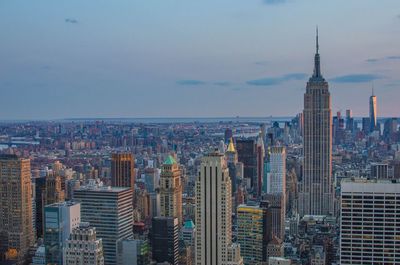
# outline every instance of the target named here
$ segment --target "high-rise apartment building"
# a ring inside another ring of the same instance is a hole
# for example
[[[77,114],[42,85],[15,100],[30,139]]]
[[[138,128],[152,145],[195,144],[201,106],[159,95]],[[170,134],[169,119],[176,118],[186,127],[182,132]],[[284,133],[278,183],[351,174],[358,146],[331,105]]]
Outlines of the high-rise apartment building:
[[[377,129],[377,98],[374,94],[374,90],[372,90],[372,95],[370,96],[369,103],[369,111],[370,125],[369,129],[371,133],[372,132]]]
[[[231,216],[232,210],[231,187],[231,181],[224,156],[218,152],[212,152],[202,158],[199,173],[196,182],[196,229],[195,252],[195,265],[236,265],[243,264],[243,260],[240,254],[240,246],[232,243],[232,220]]]
[[[182,224],[182,195],[181,172],[179,166],[175,159],[170,155],[169,155],[162,165],[162,169],[160,179],[160,215],[164,217],[178,217],[179,228]]]
[[[400,254],[399,250],[400,240],[400,204],[400,182],[387,180],[347,179],[342,181],[341,186],[341,207],[340,240],[340,265],[353,264],[400,264]]]
[[[111,182],[113,187],[130,187],[133,191],[135,182],[134,167],[134,159],[132,153],[112,153],[111,168]]]
[[[167,262],[172,265],[179,265],[179,220],[175,217],[154,217],[152,220],[152,249],[153,259],[159,263]]]
[[[315,215],[326,215],[333,214],[333,201],[332,162],[332,123],[331,102],[330,93],[328,89],[328,84],[321,74],[319,49],[318,42],[318,33],[317,31],[316,44],[316,52],[314,60],[314,73],[307,83],[306,92],[304,95],[304,112],[303,110],[304,122],[303,153],[304,154],[303,177],[299,187],[298,209],[301,216],[308,214]]]
[[[14,155],[1,155],[0,158],[0,263],[4,260],[14,260],[18,264],[24,264],[28,253],[29,247],[34,244],[34,236],[32,222],[32,212],[31,183],[30,160],[19,158]]]
[[[130,188],[116,187],[108,187],[104,186],[100,183],[96,183],[94,180],[90,180],[89,184],[81,187],[77,190],[74,193],[75,200],[81,203],[81,220],[84,222],[89,222],[91,226],[96,227],[97,236],[103,240],[104,259],[106,265],[116,265],[118,261],[118,249],[122,240],[133,236],[132,227],[133,221],[132,191]]]
[[[90,226],[90,223],[84,222],[79,224],[79,226],[73,229],[70,235],[68,240],[66,240],[65,246],[63,252],[63,257],[64,265],[104,265],[104,261],[102,239],[97,237],[95,228]]]

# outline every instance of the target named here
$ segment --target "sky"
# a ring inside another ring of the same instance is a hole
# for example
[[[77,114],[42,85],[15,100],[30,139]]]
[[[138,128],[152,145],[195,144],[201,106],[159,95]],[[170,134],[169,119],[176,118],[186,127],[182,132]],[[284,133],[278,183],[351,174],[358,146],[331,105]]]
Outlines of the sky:
[[[0,0],[0,120],[17,119],[176,117],[293,116],[302,111],[306,81],[312,73],[315,48],[315,29],[318,24],[322,73],[329,83],[333,113],[352,108],[354,116],[365,116],[368,112],[368,101],[373,85],[378,101],[378,116],[400,116],[400,0],[159,0],[37,0],[33,1]]]

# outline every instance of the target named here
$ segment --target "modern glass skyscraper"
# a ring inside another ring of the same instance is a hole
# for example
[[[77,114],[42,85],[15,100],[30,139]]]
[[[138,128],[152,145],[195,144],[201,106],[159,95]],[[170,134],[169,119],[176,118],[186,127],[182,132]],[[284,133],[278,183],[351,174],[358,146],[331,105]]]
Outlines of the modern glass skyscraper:
[[[232,243],[232,216],[231,181],[225,159],[224,155],[217,152],[212,152],[202,158],[199,175],[196,180],[196,220],[195,261],[195,265],[239,265],[243,264],[243,260],[240,254],[240,246]]]
[[[17,264],[21,264],[25,261],[29,247],[34,244],[34,236],[32,222],[31,174],[30,169],[30,160],[19,158],[15,155],[1,155],[0,158],[0,264],[3,264],[2,258],[14,260]]]
[[[372,95],[370,96],[369,103],[369,109],[370,127],[370,132],[373,132],[377,127],[377,98],[374,94],[374,90],[372,90]]]
[[[319,49],[318,40],[318,32],[317,30],[316,43],[316,52],[314,60],[314,73],[307,83],[306,92],[304,95],[304,112],[303,110],[304,122],[303,151],[304,156],[303,177],[299,187],[299,192],[298,209],[301,216],[308,214],[315,215],[328,215],[333,213],[333,194],[332,171],[332,118],[330,93],[328,89],[328,84],[321,74]]]
[[[265,231],[264,227],[266,226],[264,217],[266,209],[258,206],[243,205],[239,205],[237,209],[237,219],[238,231],[237,240],[240,245],[241,253],[245,264],[254,265],[261,263],[263,261],[264,243],[264,235]]]
[[[59,265],[63,265],[63,247],[65,247],[65,243],[73,229],[79,226],[80,220],[80,204],[69,201],[70,202],[53,203],[55,204],[46,205],[44,209],[44,241],[46,257],[46,264]]]

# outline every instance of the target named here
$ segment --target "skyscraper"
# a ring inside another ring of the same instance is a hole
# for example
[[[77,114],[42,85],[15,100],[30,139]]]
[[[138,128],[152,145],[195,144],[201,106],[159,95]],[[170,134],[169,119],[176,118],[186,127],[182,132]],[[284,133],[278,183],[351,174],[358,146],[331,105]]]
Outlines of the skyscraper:
[[[257,171],[256,192],[257,196],[260,196],[261,195],[262,187],[262,182],[264,173],[264,160],[265,154],[264,143],[263,138],[261,132],[260,134],[257,138],[256,150],[257,158]]]
[[[96,233],[96,229],[92,227],[87,223],[80,223],[79,226],[73,229],[68,240],[66,240],[65,246],[63,252],[63,260],[65,265],[104,265],[103,247],[101,238],[97,238]]]
[[[266,209],[258,206],[243,205],[239,205],[237,209],[237,221],[238,231],[237,240],[240,245],[241,253],[245,264],[252,265],[258,264],[263,261],[263,254],[266,250],[264,244],[264,227],[268,224],[265,224],[265,218],[264,218]]]
[[[161,216],[166,217],[178,217],[178,226],[180,227],[182,223],[182,195],[181,172],[179,166],[174,158],[170,154],[162,165],[162,170],[160,178],[160,212]]]
[[[35,183],[35,206],[36,210],[35,211],[36,231],[36,238],[43,237],[43,211],[44,207],[43,203],[44,199],[43,199],[46,193],[46,178],[45,176],[41,176],[41,177],[32,178]]]
[[[314,60],[314,73],[307,83],[306,92],[304,95],[304,112],[303,110],[304,122],[303,153],[304,154],[303,177],[299,187],[299,192],[298,207],[300,215],[310,214],[313,215],[323,215],[332,214],[333,210],[333,197],[332,168],[332,118],[330,93],[328,89],[328,84],[321,74],[319,49],[318,40],[318,32],[317,30],[316,43],[316,52]]]
[[[34,236],[32,224],[32,212],[31,183],[30,160],[19,158],[15,155],[1,155],[0,158],[0,263],[2,263],[2,258],[6,260],[11,259],[15,260],[17,264],[22,264],[26,259],[29,247],[34,244]]]
[[[270,169],[267,188],[267,193],[274,194],[281,194],[285,197],[286,189],[286,151],[285,147],[274,146],[270,148]]]
[[[75,200],[81,203],[81,220],[84,222],[89,222],[91,226],[96,226],[97,236],[103,240],[104,258],[106,265],[116,265],[117,263],[118,249],[122,240],[133,236],[132,228],[133,220],[132,190],[128,188],[116,187],[107,187],[95,182],[94,180],[90,180],[89,185],[80,187],[74,194]]]
[[[231,182],[226,162],[223,155],[217,152],[212,152],[202,158],[200,169],[196,182],[196,216],[195,265],[238,265],[243,264],[243,260],[240,254],[240,246],[232,243],[232,220],[231,215],[232,211],[231,188]]]
[[[274,235],[279,238],[283,240],[284,238],[284,230],[286,207],[286,151],[285,147],[275,146],[270,148],[270,171],[268,175],[267,188],[268,186],[267,193],[264,198],[269,201],[271,220],[272,235]]]
[[[374,94],[374,90],[372,88],[372,95],[370,96],[369,103],[369,109],[370,127],[370,132],[372,132],[377,129],[377,98]]]
[[[236,139],[236,148],[238,156],[238,161],[243,163],[244,167],[244,180],[250,180],[250,184],[254,191],[257,191],[257,142],[253,139]]]
[[[111,170],[111,182],[113,187],[130,187],[133,191],[135,182],[134,167],[134,161],[132,153],[112,153]]]
[[[400,183],[393,180],[377,180],[356,179],[352,180],[343,180],[341,184],[341,209],[340,240],[340,264],[344,265],[349,264],[400,264],[400,254],[399,250],[400,240],[400,213],[398,210],[400,206]]]
[[[45,190],[43,196],[43,207],[47,205],[65,201],[65,193],[63,189],[62,191],[62,181],[61,177],[53,173],[47,176],[46,175],[46,179]]]
[[[179,261],[179,245],[178,247],[179,239],[179,225],[177,217],[154,217],[152,220],[152,237],[153,259],[159,263],[166,262],[173,265],[178,265]]]
[[[65,243],[73,229],[79,226],[80,220],[80,204],[76,203],[69,201],[71,202],[63,202],[46,205],[44,209],[44,241],[46,257],[46,264],[59,265],[63,265],[63,248],[65,247]]]

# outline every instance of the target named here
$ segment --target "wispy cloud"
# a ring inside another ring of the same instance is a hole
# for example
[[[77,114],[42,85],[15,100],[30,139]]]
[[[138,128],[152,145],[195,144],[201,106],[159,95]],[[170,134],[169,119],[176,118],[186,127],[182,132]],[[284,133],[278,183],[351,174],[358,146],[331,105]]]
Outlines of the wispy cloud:
[[[391,55],[393,56],[388,56],[380,58],[370,58],[365,61],[369,63],[373,63],[389,60],[400,60],[400,56],[398,55]]]
[[[386,59],[391,60],[400,60],[400,56],[390,56],[386,57]]]
[[[265,66],[269,64],[269,61],[256,61],[258,62],[254,62],[254,64],[261,66]]]
[[[349,74],[351,75],[346,75],[334,77],[335,78],[330,79],[330,81],[337,83],[361,83],[370,82],[374,80],[381,79],[382,77],[377,75],[371,74]]]
[[[272,5],[281,4],[286,2],[286,0],[263,0],[264,3],[268,5]]]
[[[296,80],[302,80],[306,78],[307,74],[303,73],[292,73],[281,76],[275,77],[269,77],[253,80],[252,80],[245,82],[249,85],[260,86],[271,86],[280,84],[287,81]]]
[[[203,81],[199,80],[179,80],[178,79],[177,84],[182,85],[191,86],[202,85],[207,84]]]
[[[379,59],[375,58],[370,58],[365,61],[369,63],[374,63],[379,61]]]
[[[65,21],[66,23],[77,24],[78,22],[78,20],[76,19],[70,18],[66,18]]]
[[[219,86],[229,86],[232,84],[230,82],[224,81],[216,81],[218,82],[214,82],[213,84]]]

